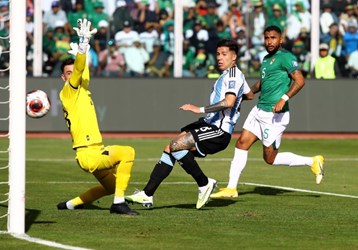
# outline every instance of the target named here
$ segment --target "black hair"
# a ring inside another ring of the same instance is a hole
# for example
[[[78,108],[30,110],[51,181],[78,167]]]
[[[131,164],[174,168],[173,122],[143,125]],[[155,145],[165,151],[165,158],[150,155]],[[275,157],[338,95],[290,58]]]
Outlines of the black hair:
[[[234,51],[237,56],[238,54],[238,50],[239,48],[237,42],[233,40],[227,39],[223,39],[221,40],[217,43],[217,47],[215,48],[224,47],[228,47],[230,51]]]
[[[267,27],[266,27],[264,31],[264,33],[266,32],[275,31],[281,35],[282,34],[281,30],[278,26],[272,25]]]
[[[73,65],[74,63],[74,59],[72,58],[67,58],[69,59],[64,60],[61,65],[61,72],[64,73],[64,70],[65,66],[69,65]]]

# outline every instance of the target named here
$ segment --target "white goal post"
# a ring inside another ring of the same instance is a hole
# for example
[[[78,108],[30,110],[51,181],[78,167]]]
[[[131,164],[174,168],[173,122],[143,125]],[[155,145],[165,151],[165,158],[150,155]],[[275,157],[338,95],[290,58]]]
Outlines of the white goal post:
[[[10,3],[10,66],[9,85],[10,97],[9,124],[9,191],[8,214],[8,232],[12,234],[25,234],[25,157],[26,127],[25,106],[26,84],[26,34],[25,30],[26,16],[26,0],[12,0]]]

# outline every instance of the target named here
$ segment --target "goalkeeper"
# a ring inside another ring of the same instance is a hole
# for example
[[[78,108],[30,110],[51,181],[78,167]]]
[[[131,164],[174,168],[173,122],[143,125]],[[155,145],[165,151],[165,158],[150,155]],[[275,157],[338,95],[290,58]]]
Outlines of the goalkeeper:
[[[96,29],[90,30],[91,23],[85,19],[78,19],[78,28],[74,28],[79,37],[78,52],[74,51],[69,51],[76,55],[75,60],[71,59],[65,60],[61,66],[62,73],[61,77],[65,83],[60,93],[60,99],[62,103],[64,113],[64,117],[71,134],[73,143],[73,149],[76,150],[76,159],[80,167],[85,171],[93,174],[100,184],[92,188],[75,198],[66,202],[62,202],[57,205],[57,209],[74,209],[83,208],[83,204],[90,203],[106,195],[114,194],[114,201],[110,208],[110,213],[133,215],[138,215],[139,213],[129,208],[124,199],[124,195],[130,178],[131,169],[133,164],[135,153],[134,149],[129,146],[104,146],[102,143],[102,137],[99,130],[95,108],[88,89],[90,76],[88,66],[86,62],[86,54],[89,49],[89,42],[92,35],[96,33]]]

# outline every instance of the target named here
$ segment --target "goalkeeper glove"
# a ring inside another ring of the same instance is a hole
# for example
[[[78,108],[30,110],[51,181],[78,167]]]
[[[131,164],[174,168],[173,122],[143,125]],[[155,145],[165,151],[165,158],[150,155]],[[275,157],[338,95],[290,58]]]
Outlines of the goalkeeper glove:
[[[73,28],[76,32],[79,38],[78,48],[78,52],[82,54],[84,54],[86,53],[88,49],[88,45],[91,38],[93,34],[94,34],[97,32],[97,28],[90,30],[91,24],[91,22],[86,19],[79,19],[77,20],[78,26],[78,28],[76,27]]]

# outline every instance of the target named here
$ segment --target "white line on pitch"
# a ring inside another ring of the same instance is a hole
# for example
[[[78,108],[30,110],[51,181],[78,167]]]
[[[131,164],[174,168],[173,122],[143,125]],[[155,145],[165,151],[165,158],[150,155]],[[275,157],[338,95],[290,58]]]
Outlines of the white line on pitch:
[[[42,158],[36,158],[38,159],[32,158],[27,158],[26,161],[41,162],[75,162],[75,158],[68,159],[70,158],[59,159],[61,158],[56,159]],[[201,158],[197,160],[199,161],[214,162],[226,161],[230,161],[233,159],[231,158],[205,158],[203,159]],[[353,158],[346,157],[348,158],[325,158],[326,162],[329,161],[354,161],[358,161],[358,158]],[[134,160],[137,162],[146,162],[151,161],[155,162],[159,160],[159,158],[138,158]],[[249,158],[249,161],[263,161],[263,159],[261,158]],[[0,158],[0,160],[8,160],[8,158]]]
[[[39,244],[62,249],[71,250],[89,250],[91,249],[66,245],[51,241],[45,240],[38,238],[31,237],[26,234],[9,234],[16,238],[30,242],[36,243]]]
[[[240,184],[252,186],[268,187],[273,188],[290,191],[301,192],[307,193],[320,194],[325,195],[342,197],[351,198],[358,198],[358,196],[341,194],[326,192],[315,191],[302,189],[279,186],[270,185],[253,183],[247,183],[243,182],[245,183],[240,183]]]
[[[239,184],[243,185],[254,186],[267,187],[279,189],[283,190],[299,192],[316,194],[320,194],[324,195],[341,197],[352,198],[358,198],[358,196],[352,195],[341,194],[328,192],[324,192],[295,188],[280,186],[271,185],[254,183],[240,182]],[[46,183],[51,184],[93,184],[98,182],[89,181],[77,182],[79,181],[70,182],[52,181]],[[197,184],[194,182],[163,182],[162,185],[192,185]],[[138,185],[144,185],[147,183],[143,182],[131,182],[131,184]],[[29,184],[34,184],[39,183],[41,182],[26,182]],[[219,184],[228,184],[224,182],[223,182],[219,182]]]

